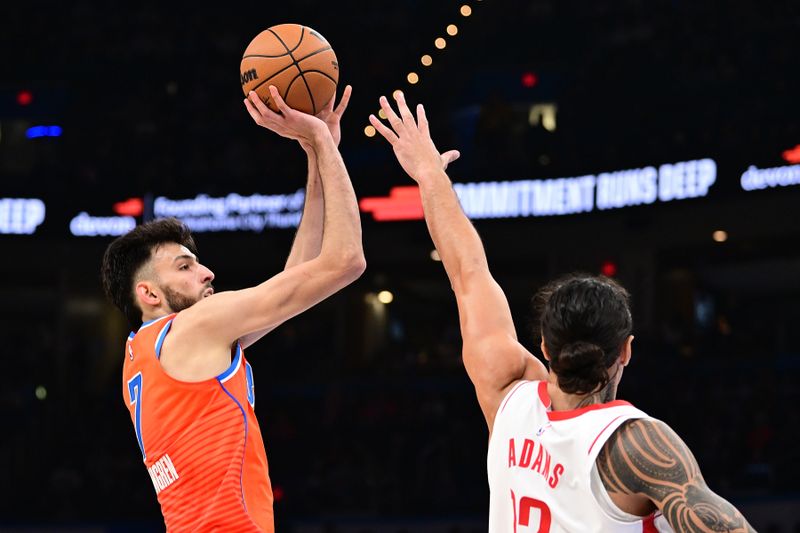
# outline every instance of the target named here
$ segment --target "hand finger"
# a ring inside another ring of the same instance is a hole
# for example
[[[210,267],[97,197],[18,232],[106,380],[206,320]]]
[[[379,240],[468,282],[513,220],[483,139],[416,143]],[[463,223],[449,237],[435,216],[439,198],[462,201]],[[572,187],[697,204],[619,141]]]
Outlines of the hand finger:
[[[352,85],[347,85],[344,90],[340,99],[339,103],[336,107],[334,112],[340,117],[342,116],[346,109],[349,103],[350,98],[352,93]]]
[[[457,160],[460,156],[460,152],[456,150],[451,150],[441,155],[442,160],[444,169],[447,169],[448,165],[453,162]]]
[[[385,96],[381,96],[379,101],[382,109],[386,115],[387,119],[394,129],[398,134],[403,128],[403,122],[394,111]]]
[[[269,89],[272,98],[276,106],[285,117],[290,111],[291,113],[291,108],[286,104],[275,86],[271,85],[270,84]]]
[[[382,123],[378,118],[373,115],[369,115],[369,121],[373,126],[389,143],[393,145],[398,139],[397,135],[389,128]]]
[[[416,126],[416,123],[412,114],[409,109],[405,100],[404,94],[401,91],[397,93],[397,98],[396,98],[401,117],[402,117],[404,124]]]
[[[245,98],[244,102],[248,112],[253,119],[256,123],[261,124],[262,118],[261,116],[249,99]]]
[[[429,129],[429,125],[424,108],[422,104],[418,104],[416,109],[417,113],[417,123],[420,131],[424,134],[429,137],[430,136]]]
[[[278,115],[273,111],[262,101],[260,96],[254,91],[250,91],[248,95],[251,104],[264,119],[275,119]]]

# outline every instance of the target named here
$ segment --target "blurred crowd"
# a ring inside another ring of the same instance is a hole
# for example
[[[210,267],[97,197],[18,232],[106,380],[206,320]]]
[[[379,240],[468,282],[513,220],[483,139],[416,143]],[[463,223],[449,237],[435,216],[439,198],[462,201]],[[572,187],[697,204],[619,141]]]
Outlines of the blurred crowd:
[[[429,311],[407,306],[388,311],[384,340],[368,352],[358,345],[364,341],[336,325],[342,302],[337,299],[289,322],[247,352],[255,373],[256,407],[266,444],[279,524],[287,527],[302,519],[338,520],[344,517],[439,516],[483,517],[488,499],[484,464],[488,432],[462,365],[456,317],[445,312],[432,319]],[[93,320],[58,317],[3,319],[0,334],[15,348],[0,379],[0,423],[4,429],[0,445],[0,460],[13,483],[4,485],[0,506],[0,521],[112,522],[143,521],[158,524],[159,512],[151,484],[140,460],[131,424],[121,396],[121,350],[124,334],[108,343],[88,331]],[[793,494],[800,471],[800,453],[794,444],[800,437],[800,415],[790,407],[800,400],[800,353],[747,353],[704,344],[704,333],[691,340],[673,335],[637,335],[634,360],[627,369],[618,395],[672,426],[691,447],[711,488],[735,502]],[[710,335],[732,335],[731,344],[744,343],[752,331],[743,330],[742,335],[716,331]],[[351,315],[344,324],[346,330],[357,317]]]

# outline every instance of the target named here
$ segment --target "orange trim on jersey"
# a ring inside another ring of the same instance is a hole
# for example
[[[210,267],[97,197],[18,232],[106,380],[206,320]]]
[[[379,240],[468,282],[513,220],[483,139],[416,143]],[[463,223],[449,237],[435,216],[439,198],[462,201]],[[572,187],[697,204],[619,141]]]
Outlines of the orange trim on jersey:
[[[629,402],[622,400],[612,400],[614,401],[600,404],[595,404],[576,409],[559,411],[548,411],[547,416],[550,421],[557,421],[564,420],[576,417],[590,411],[612,407],[623,406],[632,406]],[[551,400],[547,391],[547,381],[541,381],[539,385],[539,397],[548,408],[551,404]]]

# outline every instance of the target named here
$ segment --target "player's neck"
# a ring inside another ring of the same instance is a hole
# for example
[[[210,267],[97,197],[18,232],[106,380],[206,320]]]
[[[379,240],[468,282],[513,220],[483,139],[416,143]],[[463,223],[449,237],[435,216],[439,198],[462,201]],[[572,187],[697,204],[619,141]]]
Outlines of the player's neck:
[[[565,392],[558,388],[556,376],[551,372],[548,382],[548,393],[552,403],[552,407],[554,411],[561,411],[577,409],[591,405],[607,403],[616,399],[617,385],[614,380],[610,380],[603,388],[591,394],[585,395],[570,394]]]

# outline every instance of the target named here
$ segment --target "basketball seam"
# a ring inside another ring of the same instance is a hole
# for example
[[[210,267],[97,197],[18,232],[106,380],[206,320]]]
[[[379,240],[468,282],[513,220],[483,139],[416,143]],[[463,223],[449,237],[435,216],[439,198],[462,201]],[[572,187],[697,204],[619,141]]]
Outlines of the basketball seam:
[[[337,80],[325,72],[320,70],[314,70],[316,69],[312,70],[305,70],[304,73],[318,73],[326,77],[335,83],[338,83]]]
[[[256,90],[264,84],[276,76],[284,72],[291,67],[296,65],[293,63],[288,65],[280,70],[274,73],[269,77],[262,81],[257,85],[250,90]],[[329,46],[324,48],[317,50],[297,60],[297,63],[301,62],[308,58],[318,54],[333,49]],[[273,57],[283,57],[287,54],[282,55]],[[258,57],[256,56],[247,56],[250,57]],[[293,59],[291,55],[289,57]],[[269,55],[264,57],[270,57]]]
[[[312,114],[316,116],[316,107],[313,95],[310,89],[310,87],[307,81],[303,75],[303,71],[300,66],[298,61],[297,61],[289,48],[279,35],[270,28],[268,30],[277,38],[286,49],[295,66],[296,66],[301,77],[302,77],[312,104]],[[297,46],[299,47],[304,35],[305,27],[301,27],[301,32],[300,41]],[[282,98],[287,99],[289,90],[287,86],[286,94]]]
[[[243,59],[250,57],[276,58],[285,56],[287,54],[273,55],[250,54],[242,56],[242,60]],[[302,42],[304,34],[305,27],[301,27],[301,35],[297,45],[291,50],[286,49],[289,55],[298,48]],[[270,30],[273,35],[276,33]],[[320,38],[321,41],[324,41],[324,39]],[[284,47],[287,46],[283,43]]]

